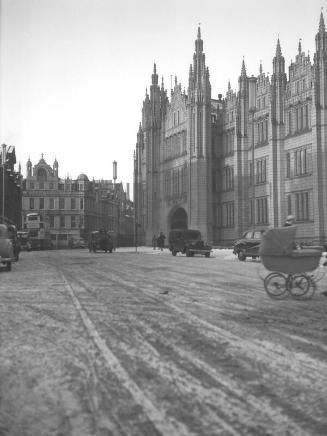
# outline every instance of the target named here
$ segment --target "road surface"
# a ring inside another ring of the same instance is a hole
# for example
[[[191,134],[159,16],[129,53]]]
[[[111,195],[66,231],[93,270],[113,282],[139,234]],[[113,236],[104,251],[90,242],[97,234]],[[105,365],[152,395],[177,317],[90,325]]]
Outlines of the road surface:
[[[258,261],[239,262],[229,250],[215,251],[211,258],[177,256],[151,249],[119,249],[113,253],[92,253],[82,250],[22,252],[20,262],[13,264],[12,272],[0,271],[0,436],[187,436],[272,435],[316,436],[327,434],[327,298],[321,293],[327,285],[322,279],[313,298],[303,301],[288,299],[280,301],[270,299],[265,292],[261,278],[267,272]]]

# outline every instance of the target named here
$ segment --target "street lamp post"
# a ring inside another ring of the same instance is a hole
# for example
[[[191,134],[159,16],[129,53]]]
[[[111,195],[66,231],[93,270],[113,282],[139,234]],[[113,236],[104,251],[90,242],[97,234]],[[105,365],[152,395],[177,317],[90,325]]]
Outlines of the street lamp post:
[[[5,221],[5,171],[6,153],[6,144],[2,144],[2,223],[6,222]]]

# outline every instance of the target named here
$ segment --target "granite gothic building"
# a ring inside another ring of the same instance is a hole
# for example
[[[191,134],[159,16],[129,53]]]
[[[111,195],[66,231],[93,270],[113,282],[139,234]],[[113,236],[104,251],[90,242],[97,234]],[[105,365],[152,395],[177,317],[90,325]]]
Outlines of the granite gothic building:
[[[243,59],[238,85],[238,91],[234,92],[229,85],[225,97],[212,98],[209,71],[206,65],[200,27],[198,31],[192,63],[190,67],[187,94],[176,81],[169,99],[163,83],[158,84],[158,75],[154,64],[150,91],[145,95],[134,157],[134,189],[135,211],[139,242],[150,244],[152,237],[160,231],[167,233],[173,228],[190,228],[202,230],[203,238],[216,244],[228,244],[249,228],[263,228],[282,225],[288,213],[295,216],[298,228],[297,237],[304,241],[327,242],[327,34],[322,12],[316,37],[313,61],[305,54],[300,41],[294,61],[286,68],[279,38],[273,60],[273,72],[270,77],[265,74],[260,64],[259,76],[248,76]]]

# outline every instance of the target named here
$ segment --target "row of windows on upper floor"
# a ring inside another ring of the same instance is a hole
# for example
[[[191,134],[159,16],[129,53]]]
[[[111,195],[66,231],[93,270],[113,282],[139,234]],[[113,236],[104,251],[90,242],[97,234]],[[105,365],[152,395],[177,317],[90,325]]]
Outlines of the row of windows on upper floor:
[[[214,209],[214,226],[220,228],[231,228],[235,227],[235,208],[234,201],[229,202],[225,202],[217,205]],[[261,225],[268,225],[269,220],[268,207],[268,196],[256,198],[255,218],[256,224]],[[253,224],[254,211],[253,210],[253,201],[252,199],[249,200],[248,225]]]
[[[286,153],[286,179],[306,176],[312,174],[312,147],[309,145],[290,151]],[[165,171],[164,176],[164,193],[165,197],[173,195],[174,196],[186,193],[187,189],[187,167],[182,167]],[[232,165],[225,167],[218,171],[214,171],[212,180],[214,192],[230,191],[234,190],[234,168]],[[253,162],[249,160],[248,183],[251,186],[254,182],[257,186],[268,182],[268,157],[255,159],[254,166],[255,170],[253,173]]]
[[[31,197],[33,198],[29,198],[29,209],[31,210],[38,209],[36,210],[51,209],[49,210],[59,209],[63,210],[66,209],[66,206],[70,206],[67,210],[73,210],[77,209],[84,210],[84,198],[78,198],[80,199],[73,198],[67,199],[63,197],[55,198],[42,198],[44,197],[37,198]]]
[[[69,192],[80,191],[84,191],[85,189],[85,184],[83,183],[78,183],[80,184],[74,183],[70,184],[66,183],[49,182],[45,182],[41,180],[41,181],[36,182],[34,181],[30,181],[26,182],[26,189],[28,190],[32,190],[37,189],[42,190],[47,189],[52,190],[56,190]]]
[[[168,129],[171,128],[175,127],[179,125],[183,122],[182,115],[182,111],[180,110],[178,110],[173,112],[172,117],[170,117],[168,125]]]
[[[187,137],[185,129],[184,131],[178,133],[165,138],[164,142],[163,155],[164,160],[166,160],[174,158],[186,153],[187,151],[187,143],[186,139]]]
[[[54,215],[50,215],[49,218],[49,225],[50,229],[54,229],[58,228],[63,229],[73,229],[84,226],[84,216],[76,215],[68,215],[70,216],[60,215],[56,216]],[[113,230],[115,221],[114,219],[109,219],[106,225],[107,229],[109,230]]]
[[[267,107],[268,100],[269,96],[261,96],[263,97],[258,97],[256,101],[256,110],[259,111]],[[232,110],[225,113],[225,123],[233,123],[236,116],[236,110]],[[295,95],[300,93],[299,89],[301,88],[300,81],[293,85],[295,85],[296,90]],[[215,121],[216,120],[216,116],[214,120]],[[305,79],[302,80],[305,81]]]
[[[256,147],[268,144],[269,125],[267,117],[266,119],[261,119],[255,122],[254,136],[253,140]],[[231,129],[223,133],[222,140],[222,148],[220,149],[218,148],[216,152],[216,156],[220,156],[220,151],[222,156],[226,156],[230,155],[234,153],[235,137],[235,129]],[[217,147],[221,146],[218,142]]]
[[[50,229],[53,229],[58,227],[63,229],[64,228],[69,228],[73,229],[81,226],[84,225],[84,217],[72,215],[68,216],[61,215],[59,216],[50,215],[49,218],[49,225]]]
[[[83,227],[85,221],[83,215],[66,215],[68,216],[62,215],[48,215],[48,220],[50,229],[73,229]],[[113,230],[115,227],[115,218],[109,218],[106,224],[106,228],[109,230]],[[32,237],[33,230],[29,230]],[[26,224],[24,224],[24,228],[26,229]],[[37,229],[35,236],[37,236]],[[52,235],[55,236],[57,235]]]
[[[286,115],[286,136],[291,136],[305,133],[311,129],[311,119],[310,115],[311,105],[307,103],[298,106],[298,107],[287,110]],[[256,147],[268,144],[269,142],[269,122],[268,118],[255,120],[254,137],[254,143]],[[229,129],[222,134],[222,148],[219,142],[216,145],[216,156],[222,155],[223,156],[227,156],[234,153],[235,141],[235,129]]]
[[[310,222],[314,219],[313,212],[313,195],[312,190],[306,190],[288,193],[286,197],[287,207],[287,214],[291,214],[294,215],[297,222]],[[255,224],[260,225],[269,225],[269,196],[264,196],[262,197],[255,198],[255,209],[253,199],[250,198],[248,202],[249,207],[248,212],[248,226]],[[234,200],[216,205],[214,209],[214,223],[215,227],[226,228],[231,228],[235,226],[235,209]]]
[[[312,174],[312,147],[309,145],[290,151],[286,153],[286,179],[290,179],[297,177],[306,176]],[[234,190],[234,166],[227,166],[213,173],[213,188],[215,192]],[[255,164],[255,171],[253,174],[253,162],[249,161],[249,185],[253,185],[253,180],[257,186],[268,182],[268,157],[264,157],[259,159],[255,159],[254,166]]]
[[[311,129],[311,103],[305,103],[291,108],[286,111],[286,134],[289,136],[301,133],[301,132],[306,131]]]
[[[165,197],[176,196],[186,193],[187,189],[187,169],[186,165],[181,167],[165,171],[164,176],[164,193]]]
[[[97,205],[94,199],[87,199],[84,202],[84,198],[66,198],[62,197],[56,198],[42,198],[44,197],[37,198],[31,197],[28,202],[29,206],[29,210],[84,210],[85,207],[88,210],[98,210],[102,209],[103,213],[107,213],[113,216],[114,210],[113,204],[107,203],[101,205]]]
[[[290,84],[287,90],[286,94],[286,98],[289,98],[294,95],[298,95],[306,90],[307,90],[307,83],[308,79],[304,78],[294,82]],[[269,103],[269,96],[261,96],[256,99],[256,110],[259,111],[267,107]],[[225,124],[231,123],[235,121],[236,115],[236,110],[230,110],[225,113]],[[218,117],[214,114],[212,114],[212,121],[214,123]],[[312,86],[312,82],[309,82],[311,88]]]
[[[300,78],[299,80],[295,80],[291,82],[289,82],[286,88],[286,98],[290,98],[292,96],[297,95],[308,90],[309,89],[311,89],[313,85],[312,80],[307,77],[303,77],[305,78]]]

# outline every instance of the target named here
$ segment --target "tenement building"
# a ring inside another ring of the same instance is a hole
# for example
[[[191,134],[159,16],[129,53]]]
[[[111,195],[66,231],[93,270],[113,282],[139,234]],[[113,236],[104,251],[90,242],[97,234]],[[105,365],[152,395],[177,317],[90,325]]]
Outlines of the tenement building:
[[[120,216],[124,211],[124,217],[126,207],[121,207],[124,202],[124,191],[121,184],[115,184],[110,180],[89,180],[86,174],[82,173],[75,180],[68,176],[63,179],[59,177],[59,165],[56,159],[51,167],[42,156],[38,163],[33,166],[29,158],[26,167],[26,178],[23,182],[23,191],[21,225],[26,228],[26,217],[28,213],[39,213],[42,222],[47,223],[53,247],[58,248],[72,246],[81,239],[87,241],[91,231],[100,229],[104,229],[111,232],[114,238],[115,244],[119,244],[120,232],[124,231],[120,225]]]
[[[135,213],[139,241],[150,245],[152,237],[160,231],[168,233],[170,229],[183,228],[199,229],[203,233],[203,238],[216,244],[229,244],[249,228],[264,228],[283,225],[287,215],[293,214],[296,220],[298,238],[304,241],[327,242],[327,34],[322,12],[316,37],[313,61],[304,52],[300,41],[294,63],[289,64],[287,75],[279,38],[273,60],[273,72],[270,77],[262,71],[262,64],[257,76],[248,76],[243,59],[237,92],[232,91],[229,83],[225,97],[212,98],[209,71],[203,50],[200,28],[195,43],[195,51],[189,73],[187,94],[176,80],[169,99],[163,83],[158,84],[158,75],[154,64],[151,86],[145,97],[134,156],[134,193]]]

